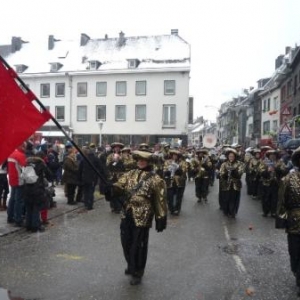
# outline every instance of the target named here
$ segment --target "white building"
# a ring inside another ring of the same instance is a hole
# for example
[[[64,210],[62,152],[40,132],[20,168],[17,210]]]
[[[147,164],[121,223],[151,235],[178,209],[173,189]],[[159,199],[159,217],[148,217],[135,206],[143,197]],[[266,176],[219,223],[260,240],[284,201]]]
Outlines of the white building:
[[[178,30],[172,30],[170,35],[127,37],[121,32],[117,38],[92,39],[83,33],[78,41],[59,40],[50,35],[46,41],[31,41],[25,42],[20,38],[13,37],[11,48],[7,52],[8,46],[0,46],[0,51],[9,65],[15,68],[19,75],[63,127],[72,135],[74,140],[80,145],[85,142],[106,143],[117,141],[133,145],[143,142],[152,144],[163,141],[169,141],[183,140],[183,144],[187,144],[190,59],[190,45],[178,35]],[[40,129],[43,136],[51,136],[55,139],[62,135],[51,120]],[[99,121],[103,124],[100,130]]]

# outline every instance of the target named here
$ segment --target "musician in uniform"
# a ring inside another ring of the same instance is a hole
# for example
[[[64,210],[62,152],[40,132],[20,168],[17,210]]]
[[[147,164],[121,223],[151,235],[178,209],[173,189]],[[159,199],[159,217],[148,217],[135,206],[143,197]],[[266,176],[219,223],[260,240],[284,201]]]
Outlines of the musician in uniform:
[[[240,193],[242,185],[241,181],[241,177],[244,171],[244,164],[238,160],[238,154],[236,150],[232,148],[227,148],[225,153],[227,160],[221,165],[220,172],[220,177],[222,180],[220,181],[223,201],[222,208],[223,206],[223,213],[230,218],[235,218],[239,208],[240,198]]]
[[[169,210],[172,215],[179,215],[181,208],[182,201],[185,188],[186,181],[187,165],[180,151],[175,149],[170,149],[169,153],[171,158],[165,161],[164,168],[164,178],[166,183],[167,189],[167,198],[168,206]]]
[[[278,217],[282,217],[285,221],[286,219],[285,227],[287,235],[288,245],[288,250],[290,258],[290,263],[291,269],[296,279],[296,283],[298,290],[298,297],[300,297],[300,196],[299,198],[300,190],[300,174],[299,170],[300,166],[300,147],[293,152],[292,157],[292,162],[295,168],[295,170],[284,177],[282,179],[280,183],[278,205],[277,209],[277,213]]]
[[[153,154],[149,152],[136,150],[132,152],[133,158],[137,160],[137,168],[130,171],[121,176],[118,180],[112,187],[112,195],[127,195],[123,205],[121,224],[121,241],[125,258],[127,263],[127,267],[124,274],[133,276],[129,284],[133,285],[140,284],[144,273],[147,259],[149,231],[152,225],[152,221],[155,216],[156,229],[159,233],[166,228],[167,215],[166,192],[166,186],[164,180],[152,172],[152,162]]]
[[[154,153],[153,153],[155,161],[154,160],[153,166],[154,172],[162,178],[163,178],[164,159],[164,155],[159,144],[156,144],[154,147]]]
[[[136,168],[136,162],[132,157],[131,153],[131,149],[128,147],[123,147],[125,148],[121,149],[121,157],[123,162],[124,172],[127,172],[135,168]]]
[[[194,172],[195,184],[195,192],[197,199],[198,197],[198,202],[202,202],[202,198],[206,203],[209,190],[209,174],[212,167],[212,164],[208,155],[208,151],[205,147],[200,149],[196,150],[196,157],[191,162],[191,168],[192,168]]]
[[[247,166],[247,170],[248,176],[247,180],[249,185],[249,195],[252,195],[252,199],[256,199],[258,194],[258,190],[260,177],[259,178],[260,173],[259,169],[261,162],[260,156],[261,154],[261,150],[259,149],[253,149],[252,152],[253,157],[250,160]]]
[[[262,185],[262,204],[263,216],[267,217],[270,212],[272,217],[276,217],[276,211],[278,199],[278,195],[279,183],[282,177],[287,174],[287,170],[285,165],[279,158],[279,151],[273,149],[266,151],[265,155],[265,159],[262,164],[260,168],[260,172]]]
[[[121,153],[121,149],[125,148],[123,143],[115,142],[111,144],[111,149],[112,153],[111,153],[107,156],[106,165],[108,170],[110,182],[114,183],[118,181],[118,180],[124,172],[125,171],[124,166],[124,165]],[[121,210],[122,196],[115,196],[110,201],[111,212],[117,213],[117,214],[121,212]]]

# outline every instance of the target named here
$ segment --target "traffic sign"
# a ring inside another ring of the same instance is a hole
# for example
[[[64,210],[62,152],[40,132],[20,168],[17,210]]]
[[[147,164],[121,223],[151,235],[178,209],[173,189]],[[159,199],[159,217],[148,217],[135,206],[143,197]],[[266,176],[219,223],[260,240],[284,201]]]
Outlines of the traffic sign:
[[[288,108],[286,107],[281,114],[284,115],[290,115],[291,114]]]
[[[279,133],[291,134],[292,131],[290,127],[287,123],[284,123],[281,128],[280,127]]]
[[[292,134],[290,133],[286,134],[288,133],[279,133],[278,138],[278,142],[281,144],[283,144],[289,140],[292,139]]]

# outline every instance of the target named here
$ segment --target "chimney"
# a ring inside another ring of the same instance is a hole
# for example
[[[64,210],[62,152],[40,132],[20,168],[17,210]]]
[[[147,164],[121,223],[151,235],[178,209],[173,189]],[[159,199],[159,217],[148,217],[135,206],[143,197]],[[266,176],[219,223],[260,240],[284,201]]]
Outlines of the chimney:
[[[171,29],[171,35],[175,35],[178,36],[178,29]]]
[[[54,44],[55,40],[53,35],[49,35],[48,38],[48,50],[52,50],[54,48]]]
[[[82,32],[80,42],[80,46],[85,46],[88,42],[90,39],[90,38],[87,34],[83,33]]]
[[[119,33],[118,46],[120,47],[124,46],[126,41],[125,36],[125,35],[122,31]]]
[[[11,48],[11,52],[13,53],[20,50],[22,46],[22,41],[21,37],[12,37]]]
[[[105,34],[105,40],[108,40],[108,36],[109,35]]]
[[[283,63],[284,55],[280,55],[276,58],[275,63],[275,70],[279,68]]]
[[[286,55],[290,53],[291,49],[291,47],[290,46],[286,46],[285,49],[285,53]]]

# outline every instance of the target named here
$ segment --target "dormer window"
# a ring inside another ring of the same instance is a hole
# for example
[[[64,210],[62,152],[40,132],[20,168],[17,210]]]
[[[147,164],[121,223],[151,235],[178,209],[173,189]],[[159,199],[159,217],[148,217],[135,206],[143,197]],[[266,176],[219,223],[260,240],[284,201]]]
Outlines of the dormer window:
[[[128,59],[128,68],[130,69],[134,69],[138,67],[139,63],[140,63],[138,59]]]
[[[21,64],[19,65],[15,65],[16,71],[18,73],[23,73],[28,67],[28,66]]]
[[[91,60],[90,62],[89,60],[89,69],[92,70],[97,70],[101,64],[99,61],[95,60]]]
[[[55,72],[59,71],[59,70],[63,65],[61,63],[57,62],[55,63],[50,63],[51,66],[50,71],[51,72]]]

